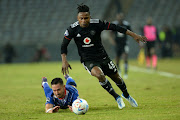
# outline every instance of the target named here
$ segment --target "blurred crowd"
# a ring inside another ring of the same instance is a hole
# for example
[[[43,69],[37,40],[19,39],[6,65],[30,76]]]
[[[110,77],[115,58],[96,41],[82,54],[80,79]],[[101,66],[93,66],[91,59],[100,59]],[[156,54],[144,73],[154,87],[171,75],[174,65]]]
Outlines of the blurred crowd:
[[[180,26],[170,26],[165,24],[159,29],[157,29],[156,38],[157,36],[156,41],[156,45],[157,51],[158,51],[161,53],[157,55],[161,58],[165,58],[170,57],[168,58],[175,57],[179,57],[180,55]],[[142,29],[141,32],[142,30],[142,35],[144,35],[143,30],[143,28],[140,29]]]
[[[178,56],[178,55],[180,51],[180,26],[178,27],[174,26],[173,28],[173,26],[171,27],[167,25],[163,25],[160,31],[159,32],[158,37],[159,35],[159,46],[161,49],[161,56],[162,58],[169,57]]]
[[[2,61],[2,63],[6,63],[8,64],[13,63],[13,62],[16,58],[20,56],[17,51],[16,48],[17,47],[9,42],[7,42],[3,47],[0,52],[0,61]],[[36,47],[35,49],[34,47],[34,54],[30,55],[31,57],[32,58],[28,61],[31,62],[39,62],[46,61],[50,61],[51,57],[51,56],[48,50],[44,45],[40,44],[39,43]],[[27,54],[26,52],[25,54]]]
[[[158,54],[158,57],[163,58],[179,57],[180,55],[180,26],[173,26],[163,25],[160,30],[157,30],[157,34],[156,47],[160,54]],[[1,63],[12,63],[14,59],[16,59],[18,56],[18,54],[16,50],[16,46],[9,42],[8,42],[1,48],[0,53],[0,59]],[[43,45],[37,45],[37,46],[34,50],[34,55],[32,55],[32,60],[31,58],[30,62],[34,62],[47,61],[51,60],[50,53],[49,53],[47,48]],[[142,34],[143,36],[143,33]]]

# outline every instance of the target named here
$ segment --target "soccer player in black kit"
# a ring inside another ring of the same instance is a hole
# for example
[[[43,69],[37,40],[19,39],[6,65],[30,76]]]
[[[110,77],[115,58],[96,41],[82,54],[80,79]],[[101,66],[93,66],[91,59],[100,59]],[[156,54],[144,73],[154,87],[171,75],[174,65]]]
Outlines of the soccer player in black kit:
[[[124,28],[108,22],[102,21],[98,19],[91,19],[90,16],[89,7],[85,5],[81,4],[82,5],[78,5],[78,13],[77,17],[78,21],[73,24],[71,24],[70,28],[69,26],[65,32],[65,36],[62,43],[61,47],[62,67],[62,73],[65,74],[69,74],[68,67],[71,69],[71,67],[66,58],[67,52],[67,47],[73,37],[77,46],[79,55],[81,59],[81,62],[89,73],[93,76],[94,76],[98,79],[101,86],[110,94],[114,97],[118,104],[119,109],[121,109],[125,107],[122,97],[125,98],[133,107],[137,107],[138,105],[134,98],[132,98],[129,94],[127,90],[126,85],[122,78],[119,75],[117,69],[115,65],[109,57],[106,52],[102,44],[100,35],[103,30],[112,30],[116,31],[132,36],[137,42],[142,41],[142,42],[146,42],[146,37],[138,35]],[[114,90],[110,83],[105,76],[105,75],[109,76],[116,84],[121,90],[123,92],[121,98]]]
[[[127,39],[127,35],[119,32],[117,31],[113,31],[110,36],[110,40],[111,40],[115,47],[116,55],[115,60],[120,76],[122,73],[121,74],[120,63],[120,58],[123,57],[124,61],[124,74],[123,78],[126,79],[128,78],[128,56],[129,48]],[[131,28],[129,22],[125,21],[124,18],[124,14],[122,13],[118,13],[116,16],[117,20],[112,22],[113,23],[117,25],[121,26],[129,30],[131,30]]]

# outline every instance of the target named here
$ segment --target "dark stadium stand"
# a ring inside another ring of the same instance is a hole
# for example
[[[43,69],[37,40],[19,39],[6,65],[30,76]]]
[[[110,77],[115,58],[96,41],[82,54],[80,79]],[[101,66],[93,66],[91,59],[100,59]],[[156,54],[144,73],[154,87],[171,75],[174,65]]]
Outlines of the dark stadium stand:
[[[52,60],[58,60],[60,56],[60,45],[66,29],[71,24],[76,21],[77,12],[76,7],[77,9],[77,4],[83,3],[89,5],[91,9],[91,15],[94,17],[101,18],[104,14],[106,8],[110,1],[110,0],[97,1],[77,0],[79,1],[65,0],[0,0],[0,49],[5,43],[9,42],[13,43],[19,55],[15,60],[17,62],[29,62],[32,58],[35,51],[36,45],[40,43],[45,45],[49,49],[52,54]],[[57,52],[59,54],[53,54]],[[73,42],[70,44],[74,44]],[[77,53],[76,56],[77,58]]]
[[[33,44],[38,42],[49,43],[55,43],[59,41],[59,38],[63,36],[65,30],[71,23],[76,21],[76,16],[77,10],[76,12],[77,3],[73,1],[69,0],[1,0],[0,3],[1,14],[0,15],[0,24],[1,28],[0,30],[1,34],[0,39],[1,37],[1,43],[3,43],[7,41],[11,41],[15,44]],[[93,3],[91,1],[79,0],[77,4],[81,4],[83,2],[90,5],[91,6],[93,6],[92,15],[95,17],[102,18],[103,12],[106,7],[106,4],[108,4],[109,0],[104,0],[103,2],[99,1],[97,1]],[[99,9],[99,6],[101,6],[101,9]],[[98,11],[97,13],[94,11]]]
[[[52,56],[52,60],[56,60],[60,59],[60,45],[66,29],[70,24],[76,21],[77,11],[77,5],[82,3],[87,4],[90,8],[92,18],[107,19],[114,19],[113,17],[116,11],[113,14],[112,10],[115,10],[116,5],[112,4],[113,0],[98,0],[94,1],[88,0],[0,0],[0,51],[2,46],[8,42],[10,42],[16,46],[17,52],[19,55],[14,62],[27,62],[31,60],[33,54],[37,44],[41,43],[45,45],[49,50]],[[126,2],[126,7],[122,7],[127,14],[126,18],[131,24],[133,29],[136,33],[140,33],[140,27],[145,24],[145,19],[150,15],[154,18],[155,24],[160,28],[164,24],[174,25],[178,25],[180,20],[180,16],[178,11],[180,11],[180,0],[171,0],[167,1],[163,0],[129,0],[125,1],[119,0],[120,3]],[[77,58],[77,54],[73,54],[72,59]],[[74,42],[70,42],[70,46],[74,46]],[[75,48],[73,47],[69,47],[70,50]],[[131,3],[128,7],[127,3]],[[107,14],[111,12],[111,15]]]
[[[154,24],[160,29],[163,24],[166,24],[171,26],[180,24],[180,16],[178,11],[180,11],[180,1],[178,0],[172,0],[168,1],[160,0],[133,0],[133,1],[132,5],[128,11],[128,13],[126,17],[132,25],[133,28],[135,28],[134,30],[139,32],[140,34],[140,26],[144,25],[148,16],[152,16],[153,18]]]

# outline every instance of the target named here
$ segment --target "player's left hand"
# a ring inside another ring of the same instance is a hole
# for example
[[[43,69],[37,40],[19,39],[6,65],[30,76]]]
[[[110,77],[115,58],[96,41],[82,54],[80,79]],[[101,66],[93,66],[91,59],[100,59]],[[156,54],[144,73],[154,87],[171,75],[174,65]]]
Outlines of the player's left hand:
[[[68,105],[70,111],[73,112],[72,110],[72,106]]]
[[[52,108],[53,113],[58,112],[58,111],[60,108],[60,106],[55,106],[54,108],[53,106],[53,110]]]

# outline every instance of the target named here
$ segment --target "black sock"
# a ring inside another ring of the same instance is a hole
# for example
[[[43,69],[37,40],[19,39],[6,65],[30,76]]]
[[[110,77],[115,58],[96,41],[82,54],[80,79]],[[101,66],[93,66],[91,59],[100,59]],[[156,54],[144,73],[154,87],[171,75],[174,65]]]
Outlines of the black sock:
[[[115,92],[110,83],[106,78],[105,82],[100,82],[101,86],[108,92],[116,99],[119,95]]]
[[[120,84],[116,84],[121,90],[123,93],[123,94],[126,98],[129,97],[129,94],[127,90],[126,85],[122,79],[122,83]]]

